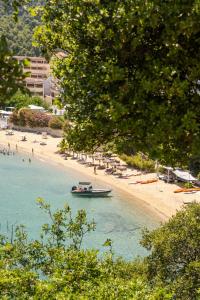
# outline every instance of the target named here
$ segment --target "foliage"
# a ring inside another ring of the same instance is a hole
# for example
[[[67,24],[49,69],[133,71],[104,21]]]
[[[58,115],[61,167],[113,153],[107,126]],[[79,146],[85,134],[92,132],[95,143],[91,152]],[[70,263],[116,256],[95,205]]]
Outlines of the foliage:
[[[17,60],[13,58],[12,54],[8,47],[6,39],[3,35],[0,38],[0,106],[4,105],[7,98],[11,97],[19,89],[22,91],[27,91],[25,87],[24,86],[24,78],[25,80],[27,74],[23,74],[23,65],[27,62],[18,63],[18,61]]]
[[[66,134],[70,131],[71,127],[71,123],[69,122],[70,121],[65,119],[63,125],[63,129]]]
[[[62,129],[63,127],[63,120],[62,122],[61,118],[55,116],[51,118],[48,124],[49,127],[53,129]]]
[[[148,290],[142,276],[137,275],[140,271],[141,267],[132,263],[126,262],[120,259],[114,261],[111,253],[108,252],[103,258],[98,258],[98,251],[92,250],[82,250],[81,247],[84,235],[95,229],[94,221],[88,222],[84,211],[80,210],[75,217],[72,217],[72,212],[68,205],[61,209],[53,213],[50,208],[51,207],[40,198],[38,201],[41,208],[50,216],[51,224],[44,224],[42,228],[41,239],[37,240],[29,241],[25,229],[21,226],[16,228],[15,237],[11,243],[6,237],[1,237],[0,250],[1,255],[0,260],[0,297],[27,299],[34,297],[34,299],[141,299]]]
[[[85,211],[80,209],[75,216],[68,205],[61,209],[52,212],[49,204],[39,197],[38,202],[40,208],[50,217],[50,223],[43,224],[40,239],[30,241],[24,226],[17,226],[15,233],[10,239],[1,235],[0,242],[0,298],[5,299],[99,299],[121,300],[125,299],[142,300],[168,299],[194,300],[198,299],[199,275],[199,223],[200,205],[194,204],[186,208],[161,227],[151,232],[145,232],[142,243],[146,248],[153,250],[147,258],[128,262],[120,258],[114,258],[112,250],[112,243],[109,238],[104,245],[110,248],[107,252],[100,256],[98,250],[83,250],[83,237],[95,229],[95,223],[87,220]]]
[[[1,3],[6,1],[0,1],[0,34],[6,35],[9,47],[15,55],[30,56],[39,56],[41,53],[40,49],[32,45],[33,41],[33,32],[35,27],[40,24],[38,17],[32,17],[27,8],[29,8],[30,4],[23,7],[24,2],[20,0],[18,3],[15,1],[7,1],[6,11],[5,6]],[[15,17],[15,22],[14,20]]]
[[[68,143],[67,143],[65,138],[63,138],[58,145],[60,154],[64,154],[69,148],[69,147]]]
[[[189,163],[189,168],[193,175],[196,176],[197,176],[200,171],[200,157],[198,156],[196,156],[192,158]]]
[[[25,126],[32,127],[48,127],[49,121],[51,120],[52,116],[46,113],[41,112],[37,111],[33,111],[29,109],[23,108],[18,111],[14,111],[12,115],[10,117],[10,122],[14,124],[15,125]]]
[[[155,170],[155,162],[152,160],[146,157],[140,153],[137,154],[132,156],[128,156],[124,154],[119,156],[121,157],[120,158],[128,164],[128,165],[137,169],[146,171],[150,172],[154,172]]]
[[[49,107],[49,106],[41,97],[37,96],[32,96],[28,94],[22,93],[20,91],[16,91],[18,92],[12,96],[13,97],[7,99],[5,103],[6,106],[12,106],[16,108],[18,111],[18,109],[27,107],[29,105],[36,105],[44,107],[46,109],[50,108]]]
[[[185,182],[187,183],[184,183],[184,187],[187,188],[192,188],[193,187],[193,183],[189,182]]]
[[[95,147],[110,140],[133,146],[135,150],[150,153],[152,157],[170,163],[177,160],[187,162],[189,158],[199,152],[200,138],[199,126],[200,114],[199,102],[200,96],[198,92],[199,88],[200,67],[198,50],[200,46],[199,34],[200,22],[200,8],[199,1],[160,1],[156,0],[142,1],[138,0],[116,1],[101,1],[97,0],[81,1],[63,0],[60,4],[55,0],[45,4],[43,14],[43,24],[37,31],[37,38],[40,44],[53,54],[58,48],[68,53],[66,58],[55,60],[55,76],[61,80],[63,101],[68,104],[68,115],[75,124],[68,139],[68,143],[73,143],[77,150]]]
[[[196,203],[193,203],[182,209],[165,224],[158,229],[151,231],[153,232],[145,231],[143,237],[142,244],[146,249],[151,250],[151,254],[146,259],[148,267],[148,278],[154,285],[158,283],[170,288],[176,294],[175,299],[199,299],[200,285],[200,205]]]

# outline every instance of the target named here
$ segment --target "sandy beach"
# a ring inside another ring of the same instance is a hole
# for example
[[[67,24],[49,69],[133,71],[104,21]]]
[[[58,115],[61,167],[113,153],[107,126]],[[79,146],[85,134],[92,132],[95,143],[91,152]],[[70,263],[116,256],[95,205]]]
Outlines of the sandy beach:
[[[81,174],[91,178],[91,181],[98,180],[113,188],[118,189],[132,196],[130,201],[138,201],[151,212],[155,213],[160,220],[166,220],[173,215],[187,202],[200,201],[200,192],[187,194],[185,193],[181,193],[175,194],[174,191],[179,187],[174,184],[167,184],[160,180],[156,182],[147,184],[134,184],[137,181],[156,178],[156,173],[133,176],[127,179],[118,178],[112,175],[105,175],[103,170],[97,170],[97,174],[95,176],[93,167],[86,167],[75,160],[70,159],[66,160],[56,152],[59,150],[57,146],[61,139],[48,136],[48,138],[44,140],[41,135],[30,133],[23,133],[15,131],[13,135],[6,135],[6,131],[0,131],[0,143],[1,147],[5,146],[7,148],[10,146],[11,151],[22,151],[27,153],[35,158],[41,158],[49,163],[59,165],[67,168],[71,168]],[[26,136],[27,141],[21,141],[22,134]],[[46,145],[40,145],[40,142],[44,142],[45,141]]]

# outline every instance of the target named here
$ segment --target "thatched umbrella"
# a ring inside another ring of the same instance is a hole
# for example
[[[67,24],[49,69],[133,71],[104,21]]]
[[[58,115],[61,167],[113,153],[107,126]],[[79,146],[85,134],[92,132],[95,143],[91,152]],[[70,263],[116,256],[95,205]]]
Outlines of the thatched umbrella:
[[[101,157],[97,157],[97,158],[94,159],[100,162],[98,163],[100,164],[98,164],[100,167],[102,159]]]
[[[104,163],[106,164],[106,168],[109,168],[109,164],[111,164],[111,163],[110,159],[104,159],[103,162]]]

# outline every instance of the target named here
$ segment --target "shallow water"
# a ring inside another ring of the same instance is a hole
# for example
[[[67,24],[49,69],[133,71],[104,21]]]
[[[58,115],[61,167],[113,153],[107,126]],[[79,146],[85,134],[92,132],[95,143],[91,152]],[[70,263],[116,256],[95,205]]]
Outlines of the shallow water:
[[[138,255],[145,255],[147,252],[138,244],[141,237],[141,230],[143,227],[152,228],[156,227],[159,223],[158,219],[151,213],[140,206],[137,201],[130,204],[130,196],[121,193],[113,188],[112,197],[106,198],[82,198],[71,195],[70,191],[71,187],[79,181],[85,181],[90,179],[72,170],[50,165],[43,161],[31,157],[31,163],[29,163],[27,156],[21,154],[8,156],[0,154],[0,189],[1,193],[0,200],[0,222],[1,232],[10,234],[11,229],[11,225],[22,224],[26,225],[30,237],[35,238],[39,236],[40,226],[48,220],[47,216],[40,210],[36,203],[37,197],[42,197],[51,204],[52,209],[61,208],[67,202],[74,213],[79,209],[86,209],[89,221],[94,219],[97,224],[96,231],[87,236],[84,243],[84,247],[90,247],[104,251],[106,249],[102,246],[107,237],[113,240],[115,253],[129,259]],[[107,187],[96,180],[92,182],[94,187]]]

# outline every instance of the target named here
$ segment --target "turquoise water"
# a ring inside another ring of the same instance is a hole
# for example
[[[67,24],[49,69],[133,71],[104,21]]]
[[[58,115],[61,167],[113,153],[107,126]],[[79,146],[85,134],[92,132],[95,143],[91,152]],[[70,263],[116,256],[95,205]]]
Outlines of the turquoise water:
[[[28,158],[24,155],[19,155],[9,156],[0,154],[0,189],[1,193],[0,200],[0,220],[1,232],[10,232],[11,225],[22,224],[26,225],[27,230],[31,238],[35,238],[39,236],[40,226],[44,223],[48,221],[48,217],[40,210],[36,203],[37,197],[43,197],[46,201],[50,203],[53,210],[62,207],[67,202],[74,213],[79,209],[86,209],[89,221],[94,219],[97,224],[96,231],[87,236],[84,243],[84,247],[90,247],[104,251],[103,243],[108,238],[113,240],[115,253],[129,259],[138,255],[145,255],[146,251],[138,244],[141,237],[141,230],[143,227],[154,228],[159,222],[154,215],[151,214],[138,204],[130,204],[129,196],[114,189],[110,198],[82,198],[71,195],[70,191],[71,187],[79,181],[85,181],[90,179],[70,169],[66,169],[50,165],[43,161],[31,158],[31,163],[28,162]],[[96,180],[95,179],[92,186],[99,187],[107,187]]]

